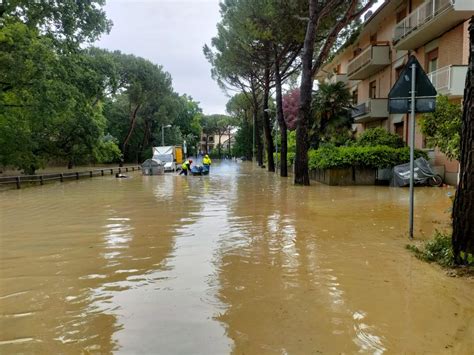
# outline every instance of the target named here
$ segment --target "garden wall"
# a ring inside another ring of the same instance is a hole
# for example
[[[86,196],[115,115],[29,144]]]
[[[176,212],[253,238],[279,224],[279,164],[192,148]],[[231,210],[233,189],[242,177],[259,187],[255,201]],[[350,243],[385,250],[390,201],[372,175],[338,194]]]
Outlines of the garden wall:
[[[350,168],[316,169],[310,171],[310,179],[329,185],[335,186],[337,185],[341,186],[356,185],[375,185],[377,180],[377,169],[357,167],[352,167]]]

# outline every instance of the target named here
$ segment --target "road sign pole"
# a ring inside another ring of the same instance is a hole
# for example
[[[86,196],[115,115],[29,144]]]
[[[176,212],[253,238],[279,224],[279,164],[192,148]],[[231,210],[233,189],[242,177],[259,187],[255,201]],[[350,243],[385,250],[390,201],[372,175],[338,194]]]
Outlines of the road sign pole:
[[[415,115],[416,77],[416,64],[412,64],[411,69],[412,69],[411,82],[411,104],[410,127],[410,185],[409,220],[409,235],[410,239],[413,239],[414,221],[414,156],[415,134]]]
[[[434,112],[436,108],[435,101],[437,92],[432,83],[426,74],[415,56],[411,55],[401,74],[391,89],[388,96],[389,100],[389,114],[405,114],[410,113],[409,132],[408,140],[410,148],[410,169],[409,214],[409,238],[413,240],[414,232],[414,159],[415,137],[416,118],[415,113],[421,113]],[[411,106],[408,104],[411,99]]]

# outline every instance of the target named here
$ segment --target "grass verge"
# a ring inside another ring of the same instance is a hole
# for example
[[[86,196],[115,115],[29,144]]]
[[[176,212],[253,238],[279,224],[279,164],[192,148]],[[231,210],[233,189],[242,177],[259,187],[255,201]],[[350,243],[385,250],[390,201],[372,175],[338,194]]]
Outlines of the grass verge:
[[[415,254],[418,259],[431,263],[436,263],[446,269],[449,269],[449,274],[452,276],[474,276],[474,256],[470,254],[467,257],[467,265],[463,266],[458,266],[455,264],[451,241],[451,236],[436,230],[434,238],[424,243],[421,247],[411,244],[406,245],[406,248]]]

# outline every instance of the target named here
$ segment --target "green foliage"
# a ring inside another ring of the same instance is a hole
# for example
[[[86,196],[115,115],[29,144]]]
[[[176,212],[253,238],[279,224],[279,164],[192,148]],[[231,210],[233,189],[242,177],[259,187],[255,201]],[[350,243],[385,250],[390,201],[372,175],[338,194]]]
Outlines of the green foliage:
[[[412,251],[420,259],[429,262],[435,262],[439,264],[444,267],[450,267],[454,266],[454,255],[453,253],[451,237],[438,231],[436,231],[433,239],[428,241],[424,245],[421,249],[414,245],[406,245],[407,249]]]
[[[121,151],[117,144],[116,140],[102,140],[94,149],[94,160],[99,163],[111,163],[118,162],[122,155]]]
[[[18,168],[31,175],[50,161],[73,164],[117,161],[122,154],[117,146],[124,148],[126,161],[137,161],[149,156],[152,146],[161,143],[161,125],[173,124],[173,128],[166,130],[166,141],[170,144],[182,144],[185,137],[190,147],[195,146],[200,135],[201,108],[187,95],[180,96],[173,92],[170,75],[160,67],[142,58],[94,48],[82,49],[77,41],[94,38],[104,30],[105,22],[94,29],[94,24],[85,22],[89,17],[63,22],[72,15],[87,12],[102,17],[100,8],[88,9],[75,1],[64,1],[64,7],[50,8],[51,2],[30,2],[23,15],[16,19],[15,11],[8,7],[13,3],[20,5],[27,2],[19,1],[7,2],[5,16],[1,19],[0,36],[0,165]],[[52,34],[40,19],[28,18],[42,10],[46,19],[52,14],[58,22]],[[107,141],[104,136],[107,131],[118,140],[113,142]],[[103,1],[90,1],[88,6],[95,6]],[[68,14],[58,13],[69,10]]]
[[[330,146],[326,146],[316,150],[310,150],[308,154],[310,169],[320,169],[343,168],[354,166],[376,168],[385,168],[404,163],[409,161],[409,147],[399,148],[394,148],[386,146],[378,146],[372,147],[344,146],[338,147]],[[422,157],[427,158],[426,153],[415,149],[415,158]]]
[[[330,143],[336,145],[343,145],[352,138],[352,127],[353,120],[350,114],[350,110],[352,106],[351,101],[351,95],[349,90],[343,82],[338,82],[334,84],[324,83],[320,84],[317,91],[313,94],[312,109],[315,114],[315,121],[312,130],[311,139],[313,147],[319,147],[319,143]]]
[[[249,160],[252,158],[253,130],[253,126],[247,120],[243,120],[235,136],[235,141],[232,152],[232,155],[238,157],[244,157]]]
[[[39,30],[48,37],[53,39],[56,44],[61,46],[63,50],[76,50],[82,42],[92,42],[97,39],[101,34],[110,30],[112,23],[106,18],[104,10],[102,8],[105,4],[105,0],[94,0],[82,1],[72,0],[50,1],[12,0],[5,0],[0,3],[0,14],[2,22],[14,21],[18,21],[32,29]]]
[[[12,22],[0,29],[0,142],[2,149],[0,164],[19,168],[32,174],[36,169],[45,165],[48,160],[60,160],[72,163],[87,160],[93,156],[94,149],[103,135],[106,123],[103,115],[100,100],[103,95],[105,83],[104,77],[93,69],[98,63],[95,57],[91,56],[85,51],[77,50],[74,54],[58,53],[50,39],[39,35],[36,29],[32,29],[19,22]]]
[[[291,166],[293,164],[295,156],[295,153],[289,153],[288,151],[287,156],[287,162],[288,166]],[[274,161],[280,164],[281,160],[281,154],[279,153],[274,153]]]
[[[441,95],[437,97],[436,107],[436,111],[432,113],[424,114],[419,122],[423,134],[426,135],[428,145],[439,148],[449,159],[459,159],[460,149],[460,137],[462,118],[462,108],[460,104],[452,103],[449,100],[447,96]]]
[[[405,145],[402,139],[396,134],[391,133],[380,127],[365,130],[357,139],[355,143],[356,146],[364,147],[365,146],[386,146],[394,148],[400,148]]]

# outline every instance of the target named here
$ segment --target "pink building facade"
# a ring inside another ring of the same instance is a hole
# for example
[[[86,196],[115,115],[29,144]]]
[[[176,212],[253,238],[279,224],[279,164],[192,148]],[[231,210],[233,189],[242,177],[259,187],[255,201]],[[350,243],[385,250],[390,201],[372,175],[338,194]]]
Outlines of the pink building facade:
[[[452,102],[462,103],[469,52],[468,20],[474,13],[474,0],[430,0],[426,1],[388,0],[378,10],[367,18],[360,34],[356,41],[339,52],[331,62],[327,63],[317,75],[319,81],[344,81],[352,94],[355,107],[353,111],[354,128],[359,133],[371,127],[382,127],[391,132],[399,135],[407,142],[409,115],[388,113],[388,93],[400,74],[410,55],[415,55],[427,73],[439,94],[447,95]],[[415,147],[428,150],[433,165],[449,184],[456,184],[459,165],[457,161],[451,161],[436,149],[429,149],[422,134],[417,127]]]

